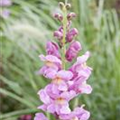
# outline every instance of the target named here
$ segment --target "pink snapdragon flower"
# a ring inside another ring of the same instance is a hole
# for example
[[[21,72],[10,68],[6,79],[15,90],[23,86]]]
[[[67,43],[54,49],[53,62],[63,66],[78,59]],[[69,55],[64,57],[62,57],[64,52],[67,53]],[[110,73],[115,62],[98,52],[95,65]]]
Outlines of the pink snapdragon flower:
[[[89,94],[92,92],[92,88],[88,83],[87,85],[87,81],[90,76],[92,71],[91,67],[87,66],[87,61],[90,56],[90,52],[87,51],[84,55],[78,56],[80,51],[82,50],[81,44],[77,41],[75,41],[75,38],[78,34],[78,30],[75,28],[71,28],[71,21],[76,15],[76,14],[72,12],[73,13],[65,14],[68,12],[65,12],[70,5],[71,4],[65,4],[60,2],[60,6],[63,11],[66,13],[62,16],[61,14],[57,13],[54,17],[62,23],[60,27],[54,33],[54,37],[58,39],[59,44],[52,42],[47,42],[46,51],[47,56],[43,55],[40,55],[40,60],[44,62],[44,64],[39,71],[39,73],[50,80],[48,85],[46,85],[44,89],[39,90],[38,94],[40,99],[43,104],[38,107],[38,109],[45,111],[43,112],[48,112],[54,115],[56,119],[63,120],[88,120],[90,116],[90,114],[87,110],[83,109],[83,106],[75,108],[76,109],[72,110],[71,111],[69,103],[71,100],[79,95],[84,94]],[[49,120],[41,113],[36,114],[36,115],[34,120]],[[74,58],[77,61],[74,63],[72,63]],[[70,63],[74,64],[73,65],[72,64],[70,68]]]
[[[89,65],[88,67],[86,63],[89,57],[90,57],[90,53],[88,50],[85,54],[77,58],[77,60],[72,66],[71,68],[70,66],[70,71],[71,71],[75,74],[82,72],[81,73],[81,74],[84,73],[84,75],[89,76],[91,73],[92,68],[89,67]],[[86,73],[86,74],[85,75],[85,73]]]
[[[45,111],[47,110],[47,111],[51,113],[55,113],[59,114],[66,113],[66,114],[70,112],[72,110],[70,110],[68,102],[76,96],[76,95],[75,91],[71,90],[71,91],[62,92],[57,89],[55,92],[55,90],[52,85],[53,84],[49,84],[49,85],[45,87],[45,89],[40,90],[38,93],[42,102],[44,103],[43,105],[39,106],[39,109],[41,109]]]
[[[90,116],[90,113],[84,109],[83,110],[83,105],[82,107],[78,107],[73,110],[75,111],[73,111],[69,114],[64,114],[59,116],[60,119],[63,120],[88,120]]]
[[[51,73],[52,71],[52,73],[59,70],[60,68],[61,70],[61,67],[62,63],[60,59],[55,56],[51,55],[43,56],[45,55],[41,55],[39,56],[40,58],[45,64],[40,70],[39,73],[45,76],[45,78],[47,73],[48,75],[49,71]]]
[[[55,71],[53,76],[53,73],[51,74],[46,75],[47,77],[52,79],[52,84],[53,82],[52,86],[56,92],[58,90],[56,89],[63,91],[67,91],[68,90],[68,86],[67,81],[70,81],[68,80],[72,79],[73,75],[72,72],[63,70],[61,70],[57,72],[55,74]]]

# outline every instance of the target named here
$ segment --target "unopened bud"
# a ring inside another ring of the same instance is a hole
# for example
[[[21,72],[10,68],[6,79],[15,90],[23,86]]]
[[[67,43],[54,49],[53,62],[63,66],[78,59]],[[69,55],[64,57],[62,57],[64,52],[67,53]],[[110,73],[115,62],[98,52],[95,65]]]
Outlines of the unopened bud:
[[[76,14],[73,12],[72,12],[68,14],[67,17],[68,20],[72,20],[71,19],[76,17]]]
[[[54,16],[54,18],[58,19],[58,18],[60,14],[59,13],[55,13]]]
[[[58,13],[57,12],[54,16],[54,18],[55,18],[60,21],[64,20],[63,19],[63,16]]]
[[[67,60],[70,62],[75,58],[76,58],[79,52],[82,48],[80,43],[77,41],[73,41],[70,45],[67,51],[66,50],[66,55],[65,55]]]
[[[71,42],[78,33],[78,30],[75,28],[72,29],[67,33],[66,38],[67,42]]]
[[[59,40],[61,40],[63,38],[63,34],[59,31],[55,31],[54,33],[54,37],[55,37]]]
[[[59,2],[59,5],[61,9],[63,9],[65,5],[64,4],[63,2]]]
[[[71,4],[69,2],[66,6],[66,9],[70,9],[71,8]]]
[[[63,16],[61,14],[58,19],[60,21],[64,20],[63,19]]]

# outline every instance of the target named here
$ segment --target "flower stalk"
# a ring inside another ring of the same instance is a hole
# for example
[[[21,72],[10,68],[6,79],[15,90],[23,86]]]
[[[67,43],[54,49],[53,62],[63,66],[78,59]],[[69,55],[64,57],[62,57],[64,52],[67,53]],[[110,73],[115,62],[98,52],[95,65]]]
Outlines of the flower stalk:
[[[87,80],[91,74],[92,70],[93,69],[86,64],[87,60],[90,56],[90,52],[87,51],[84,55],[78,57],[78,54],[82,49],[80,42],[76,41],[75,39],[79,31],[75,28],[70,28],[70,24],[72,20],[76,15],[75,13],[71,12],[72,13],[67,13],[67,9],[69,9],[71,5],[67,3],[67,0],[66,0],[66,4],[60,2],[60,7],[63,13],[63,15],[56,13],[54,17],[61,22],[61,26],[58,30],[54,32],[54,37],[58,38],[58,43],[48,41],[46,48],[46,51],[47,55],[41,55],[39,56],[41,60],[45,63],[43,67],[40,69],[39,74],[43,75],[46,78],[51,80],[51,82],[38,92],[40,99],[43,103],[43,105],[41,105],[37,108],[46,112],[46,111],[54,115],[57,120],[88,120],[90,116],[90,112],[84,109],[84,105],[81,105],[81,107],[77,107],[74,109],[72,111],[69,105],[70,100],[71,100],[81,94],[89,94],[93,91],[91,86],[87,84]],[[37,113],[34,120],[48,120],[43,113]],[[76,60],[76,61],[71,67],[70,65],[67,69],[66,63],[70,63],[74,60]],[[68,44],[67,46],[65,45]],[[60,53],[61,50],[61,55]]]
[[[62,57],[63,69],[65,69],[66,60],[65,59],[66,47],[65,43],[66,45],[66,40],[67,26],[67,12],[66,5],[64,5],[62,10],[63,12],[63,33],[62,46],[63,46],[62,51]],[[67,4],[67,3],[66,2],[66,4]]]

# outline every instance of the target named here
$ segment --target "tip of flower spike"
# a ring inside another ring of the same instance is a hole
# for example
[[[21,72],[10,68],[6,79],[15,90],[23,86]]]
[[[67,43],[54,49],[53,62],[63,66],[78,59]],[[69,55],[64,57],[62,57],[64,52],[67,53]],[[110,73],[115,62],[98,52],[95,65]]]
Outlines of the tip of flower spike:
[[[59,2],[59,6],[62,10],[64,8],[65,4],[63,2]]]
[[[66,4],[66,9],[70,9],[71,8],[71,4],[69,3]]]

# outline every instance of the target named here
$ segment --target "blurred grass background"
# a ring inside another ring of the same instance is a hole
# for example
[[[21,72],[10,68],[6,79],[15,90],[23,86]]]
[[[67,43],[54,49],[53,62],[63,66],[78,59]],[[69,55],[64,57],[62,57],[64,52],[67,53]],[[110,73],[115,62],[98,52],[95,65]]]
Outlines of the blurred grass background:
[[[0,110],[0,120],[17,120],[20,115],[29,114],[35,115],[33,114],[38,111],[37,106],[41,104],[41,103],[37,95],[37,91],[45,86],[49,82],[44,78],[36,74],[42,64],[37,56],[42,53],[46,54],[45,53],[45,44],[47,40],[54,40],[53,35],[53,31],[57,29],[60,23],[52,18],[53,13],[59,11],[58,6],[59,0],[12,0],[13,3],[11,7],[9,7],[11,14],[8,19],[0,19],[0,46],[1,50],[0,61]],[[94,69],[92,75],[89,80],[89,83],[93,86],[93,91],[91,95],[82,95],[78,98],[72,101],[70,105],[74,106],[77,104],[86,104],[86,108],[91,112],[91,120],[120,120],[120,24],[120,20],[119,15],[120,7],[119,0],[68,0],[72,5],[72,11],[77,13],[77,18],[73,22],[73,26],[79,30],[79,36],[76,38],[82,43],[83,49],[80,55],[86,51],[90,49],[92,55],[88,62],[89,65]],[[47,116],[53,120],[53,118],[48,113]]]

